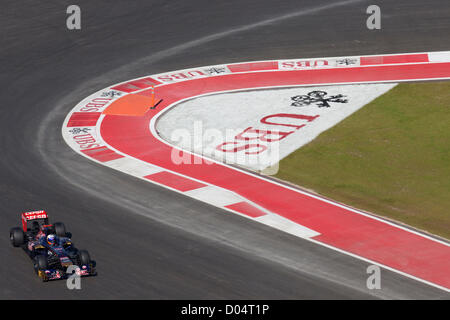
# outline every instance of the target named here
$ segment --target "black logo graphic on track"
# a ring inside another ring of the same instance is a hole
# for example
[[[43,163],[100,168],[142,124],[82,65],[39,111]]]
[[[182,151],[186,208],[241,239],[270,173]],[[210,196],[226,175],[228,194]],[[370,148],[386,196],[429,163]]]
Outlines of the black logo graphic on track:
[[[112,91],[106,91],[101,94],[101,97],[108,97],[113,98],[117,96],[118,97],[122,96],[122,93],[121,92],[110,90]]]
[[[68,131],[73,134],[73,135],[83,133],[89,133],[87,132],[91,130],[92,129],[86,128],[74,128]]]
[[[205,69],[203,70],[207,73],[211,75],[214,74],[226,73],[226,69],[221,67],[218,68],[214,67],[213,68]]]
[[[327,92],[323,91],[312,91],[305,95],[298,95],[290,98],[294,101],[290,106],[301,107],[308,106],[314,104],[320,108],[323,107],[331,107],[330,103],[348,103],[348,99],[344,95],[340,94],[327,97]]]
[[[336,62],[337,65],[353,65],[357,64],[357,59],[346,58],[344,59],[337,59]]]

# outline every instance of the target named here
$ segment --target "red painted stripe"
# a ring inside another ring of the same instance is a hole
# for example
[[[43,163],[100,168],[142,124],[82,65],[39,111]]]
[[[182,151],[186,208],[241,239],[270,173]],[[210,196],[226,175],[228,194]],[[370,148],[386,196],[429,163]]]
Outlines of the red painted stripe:
[[[266,215],[266,213],[265,212],[246,202],[241,202],[226,206],[225,207],[240,213],[251,217],[254,218]]]
[[[312,197],[234,169],[219,163],[196,165],[183,164],[177,165],[171,161],[172,147],[161,142],[148,131],[149,122],[155,113],[148,113],[143,117],[106,116],[101,125],[101,133],[106,142],[115,148],[138,159],[167,169],[232,191],[266,209],[320,233],[320,236],[315,238],[324,243],[445,287],[450,288],[450,278],[448,274],[450,267],[450,248],[443,244],[338,206]],[[261,87],[378,81],[401,80],[429,78],[450,78],[450,63],[431,63],[416,65],[398,65],[333,69],[280,71],[234,74],[198,79],[161,86],[159,93],[165,100],[159,105],[160,110],[182,99],[201,94],[220,91]]]
[[[367,65],[390,64],[413,63],[429,62],[428,54],[412,54],[408,55],[398,55],[382,56],[378,56],[360,57],[360,65]]]
[[[274,70],[278,69],[278,62],[276,61],[272,61],[268,62],[262,62],[248,63],[236,64],[228,65],[229,70],[232,72],[245,72],[249,71],[270,70]]]
[[[90,157],[102,162],[106,162],[112,160],[125,157],[121,155],[112,150],[107,148],[108,147],[102,146],[104,147],[99,147],[80,151],[82,152]]]
[[[174,189],[184,192],[200,188],[207,186],[207,185],[201,183],[172,173],[165,171],[156,173],[143,177],[155,182],[162,184]]]
[[[95,126],[99,117],[100,117],[101,113],[97,112],[74,112],[70,118],[68,122],[67,127],[80,127],[91,126]]]
[[[145,78],[132,81],[112,87],[112,89],[121,91],[129,93],[139,90],[151,87],[152,85],[155,86],[159,84],[161,84],[161,82],[150,77]]]

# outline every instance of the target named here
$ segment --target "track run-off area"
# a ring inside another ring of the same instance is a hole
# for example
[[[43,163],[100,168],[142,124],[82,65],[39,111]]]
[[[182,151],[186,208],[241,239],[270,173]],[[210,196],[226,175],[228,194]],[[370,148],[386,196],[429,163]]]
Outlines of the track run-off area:
[[[160,137],[156,129],[158,118],[181,102],[207,95],[258,89],[286,88],[300,86],[311,86],[401,82],[450,79],[450,52],[431,52],[383,55],[245,62],[194,68],[146,76],[110,86],[91,95],[74,107],[65,119],[62,131],[65,141],[78,153],[99,163],[177,192],[302,238],[312,242],[382,267],[446,291],[450,290],[450,248],[448,243],[429,236],[278,182],[271,179],[176,147]],[[295,115],[295,119],[298,123],[285,126],[300,129],[315,121],[315,117]],[[279,113],[265,119],[266,123],[280,124],[280,119],[289,118],[289,114]],[[188,157],[188,163],[174,163],[172,156],[174,149]]]

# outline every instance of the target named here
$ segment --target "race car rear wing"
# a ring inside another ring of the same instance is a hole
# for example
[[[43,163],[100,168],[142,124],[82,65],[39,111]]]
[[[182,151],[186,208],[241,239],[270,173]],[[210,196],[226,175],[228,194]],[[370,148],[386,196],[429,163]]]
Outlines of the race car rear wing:
[[[24,212],[22,214],[22,223],[23,231],[26,232],[28,231],[28,222],[32,221],[36,221],[41,225],[48,225],[48,216],[45,210],[38,210],[40,211],[36,211]]]

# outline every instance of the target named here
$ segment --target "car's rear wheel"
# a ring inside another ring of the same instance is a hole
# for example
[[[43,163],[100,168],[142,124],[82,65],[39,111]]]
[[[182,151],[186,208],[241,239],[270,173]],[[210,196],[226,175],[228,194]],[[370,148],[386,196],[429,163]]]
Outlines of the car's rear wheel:
[[[25,242],[25,235],[22,229],[15,227],[10,230],[10,239],[11,243],[14,247],[18,247],[24,244]]]
[[[54,227],[56,235],[60,237],[65,237],[66,235],[66,229],[64,224],[60,222],[56,222],[55,224],[54,222]]]

